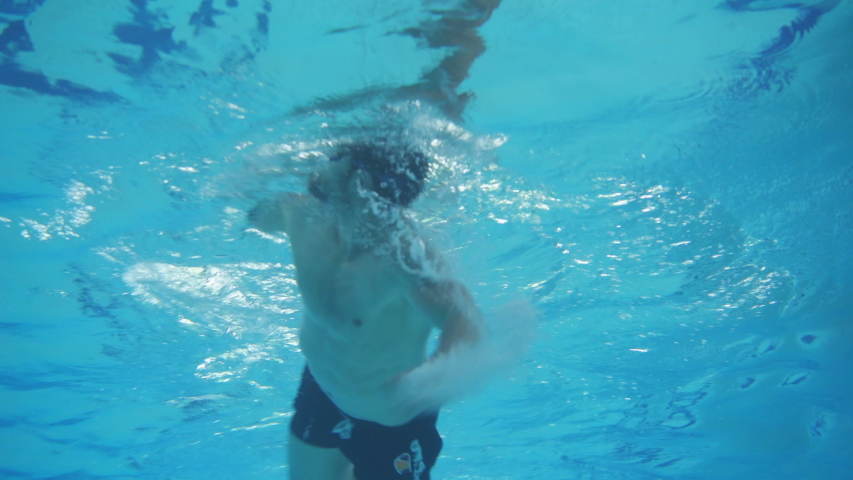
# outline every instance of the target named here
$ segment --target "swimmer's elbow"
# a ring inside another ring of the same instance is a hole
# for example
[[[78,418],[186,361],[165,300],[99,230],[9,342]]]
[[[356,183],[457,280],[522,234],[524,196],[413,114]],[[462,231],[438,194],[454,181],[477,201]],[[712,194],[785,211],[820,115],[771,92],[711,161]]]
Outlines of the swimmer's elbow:
[[[457,313],[446,318],[442,327],[442,333],[439,342],[437,353],[445,353],[460,345],[470,345],[477,344],[483,338],[482,323],[477,317],[467,314]]]
[[[463,344],[474,344],[479,342],[483,336],[484,322],[481,314],[469,291],[458,282],[448,282],[441,290],[435,299],[437,304],[434,308],[436,326],[442,330],[439,347],[440,352],[450,350],[453,346]]]

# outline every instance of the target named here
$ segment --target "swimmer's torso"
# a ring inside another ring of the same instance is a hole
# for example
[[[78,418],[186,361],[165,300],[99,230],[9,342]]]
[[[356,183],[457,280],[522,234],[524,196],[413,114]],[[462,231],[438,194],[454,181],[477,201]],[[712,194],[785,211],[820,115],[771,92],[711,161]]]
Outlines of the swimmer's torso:
[[[337,225],[326,216],[306,214],[297,210],[289,215],[288,228],[300,290],[307,310],[300,331],[300,345],[314,377],[340,409],[353,417],[390,425],[398,425],[410,421],[412,416],[394,409],[390,399],[392,385],[398,375],[423,363],[426,353],[425,348],[431,325],[408,300],[407,289],[411,288],[412,280],[390,261],[382,259],[369,251],[355,255],[349,254],[340,239]]]

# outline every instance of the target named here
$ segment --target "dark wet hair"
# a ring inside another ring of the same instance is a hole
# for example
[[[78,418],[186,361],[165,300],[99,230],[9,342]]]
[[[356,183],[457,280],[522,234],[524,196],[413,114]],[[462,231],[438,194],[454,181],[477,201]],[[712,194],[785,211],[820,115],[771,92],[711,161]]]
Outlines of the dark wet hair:
[[[330,157],[330,161],[336,161],[349,157],[353,170],[362,170],[370,175],[374,191],[381,197],[397,205],[405,207],[411,204],[423,190],[425,180],[429,172],[429,162],[427,157],[413,145],[384,139],[377,139],[368,141],[356,141],[340,145]]]

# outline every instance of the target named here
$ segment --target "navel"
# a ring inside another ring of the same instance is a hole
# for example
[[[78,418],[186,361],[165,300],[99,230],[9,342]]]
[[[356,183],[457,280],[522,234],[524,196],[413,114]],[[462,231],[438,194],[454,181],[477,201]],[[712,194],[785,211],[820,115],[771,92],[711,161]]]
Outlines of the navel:
[[[362,326],[363,322],[359,319],[357,318],[353,320],[353,322],[354,326],[358,327]]]

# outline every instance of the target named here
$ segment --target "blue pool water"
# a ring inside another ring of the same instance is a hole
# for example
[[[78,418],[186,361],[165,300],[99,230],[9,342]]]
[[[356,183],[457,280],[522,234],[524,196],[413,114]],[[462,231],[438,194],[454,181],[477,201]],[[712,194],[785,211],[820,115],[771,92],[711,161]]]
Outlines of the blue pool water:
[[[287,478],[286,431],[302,361],[294,336],[302,311],[284,238],[265,238],[248,229],[244,212],[270,192],[299,189],[327,143],[387,119],[405,123],[436,160],[430,191],[414,208],[487,314],[520,295],[539,310],[538,339],[513,373],[478,394],[444,408],[439,423],[445,446],[433,477],[444,479],[844,479],[853,471],[853,335],[851,331],[853,218],[853,1],[730,0],[669,2],[469,1],[464,0],[291,2],[256,0],[0,0],[0,228],[3,314],[0,323],[0,478],[33,478]]]

